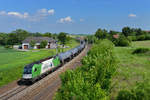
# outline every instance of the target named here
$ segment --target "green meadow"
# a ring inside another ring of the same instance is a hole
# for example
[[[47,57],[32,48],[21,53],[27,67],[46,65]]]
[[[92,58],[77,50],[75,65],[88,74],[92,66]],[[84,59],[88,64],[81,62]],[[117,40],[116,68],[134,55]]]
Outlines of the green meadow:
[[[21,78],[24,66],[35,61],[37,61],[44,58],[51,56],[56,54],[56,49],[47,49],[31,50],[27,52],[19,51],[18,51],[11,49],[5,49],[4,47],[0,46],[0,86],[6,85],[7,84],[11,82],[20,78]],[[66,44],[70,48],[66,48],[62,50],[63,49],[58,50],[61,52],[61,51],[65,51],[70,49],[78,45],[79,43],[77,41],[73,40]]]
[[[137,82],[141,82],[145,80],[146,79],[150,79],[150,53],[142,54],[132,54],[133,51],[138,48],[149,48],[150,50],[150,41],[136,41],[135,43],[134,41],[130,47],[115,47],[115,52],[118,59],[119,64],[119,68],[117,68],[117,72],[115,78],[113,80],[113,85],[111,93],[111,98],[114,99],[117,95],[119,91],[124,89],[127,90],[132,88],[135,87]]]

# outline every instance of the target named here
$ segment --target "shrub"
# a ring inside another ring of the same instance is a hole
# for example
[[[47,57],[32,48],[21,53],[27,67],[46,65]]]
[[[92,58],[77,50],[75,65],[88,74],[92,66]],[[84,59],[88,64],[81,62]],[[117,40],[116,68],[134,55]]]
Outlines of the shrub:
[[[45,48],[47,44],[47,41],[45,40],[40,43],[40,48]]]
[[[147,81],[143,82],[141,82],[136,84],[136,86],[131,89],[127,91],[128,90],[121,90],[118,95],[117,98],[117,100],[150,100],[150,83]]]
[[[12,46],[10,45],[6,45],[5,48],[8,49],[12,49]]]
[[[116,100],[135,100],[135,97],[134,96],[130,91],[126,90],[121,90],[118,95]]]
[[[113,42],[115,45],[116,46],[129,46],[130,45],[130,41],[124,36],[122,34],[119,38],[114,40]]]
[[[128,39],[131,41],[136,41],[137,39],[137,37],[135,36],[128,36]]]
[[[145,36],[145,40],[150,40],[150,34],[146,34]]]
[[[68,71],[61,75],[62,84],[61,87],[57,93],[55,97],[55,100],[95,100],[108,99],[108,95],[110,90],[111,82],[111,80],[113,76],[115,73],[117,64],[116,59],[114,55],[113,50],[114,45],[110,41],[106,40],[102,40],[98,42],[96,42],[88,53],[86,57],[82,60],[82,66],[73,71],[71,70]]]
[[[118,46],[129,46],[130,44],[130,42],[126,39],[122,39],[118,42]]]
[[[150,51],[148,48],[138,48],[136,49],[131,53],[134,54],[146,53]]]
[[[31,40],[30,43],[29,43],[32,48],[35,46],[36,42],[33,40]]]
[[[138,41],[145,40],[146,36],[145,38],[145,35],[141,35],[137,36],[137,39]]]

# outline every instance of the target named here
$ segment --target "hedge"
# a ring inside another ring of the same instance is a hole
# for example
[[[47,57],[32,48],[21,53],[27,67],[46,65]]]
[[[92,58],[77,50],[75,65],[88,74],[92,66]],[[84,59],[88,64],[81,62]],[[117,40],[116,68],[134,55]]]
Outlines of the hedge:
[[[113,49],[114,47],[113,43],[107,40],[102,40],[100,41],[99,41],[95,44],[93,46],[86,56],[82,61],[82,66],[81,66],[74,70],[69,70],[63,74],[61,75],[61,79],[62,83],[61,87],[56,94],[55,98],[53,99],[58,100],[105,100],[109,99],[109,95],[111,87],[111,84],[112,78],[116,71],[117,63],[116,59],[114,55]]]

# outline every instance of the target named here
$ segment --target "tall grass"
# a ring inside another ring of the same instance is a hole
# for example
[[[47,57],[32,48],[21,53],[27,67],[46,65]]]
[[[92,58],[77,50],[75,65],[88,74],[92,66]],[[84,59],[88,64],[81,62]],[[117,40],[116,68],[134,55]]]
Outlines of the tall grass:
[[[127,95],[132,94],[135,96],[136,91],[141,91],[142,94],[142,90],[145,94],[147,94],[145,90],[147,90],[149,93],[150,73],[150,55],[149,51],[147,52],[148,49],[146,51],[146,53],[142,53],[144,48],[149,48],[150,46],[150,41],[139,41],[137,42],[133,42],[132,45],[133,43],[132,47],[115,47],[115,53],[120,62],[119,63],[119,67],[118,67],[116,76],[113,78],[113,82],[114,86],[112,90],[111,97],[113,99],[114,99],[119,95],[118,99],[122,97],[124,97],[123,96],[127,98],[131,96],[127,96]],[[122,98],[122,100],[136,100],[134,99],[124,99]],[[139,52],[135,54],[132,53],[136,51],[136,52]],[[145,98],[143,94],[143,99]],[[143,85],[143,87],[140,86]],[[140,47],[140,51],[139,49]],[[141,49],[142,47],[142,51]],[[145,49],[144,51],[145,52]],[[144,89],[141,89],[142,88]]]

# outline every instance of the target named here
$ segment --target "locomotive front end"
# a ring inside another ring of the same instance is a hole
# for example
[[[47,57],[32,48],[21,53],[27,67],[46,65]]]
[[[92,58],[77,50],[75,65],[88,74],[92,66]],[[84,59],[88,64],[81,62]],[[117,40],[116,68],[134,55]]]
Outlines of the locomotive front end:
[[[32,79],[32,66],[31,68],[28,64],[25,68],[24,66],[24,69],[22,77],[22,81],[31,81]]]

